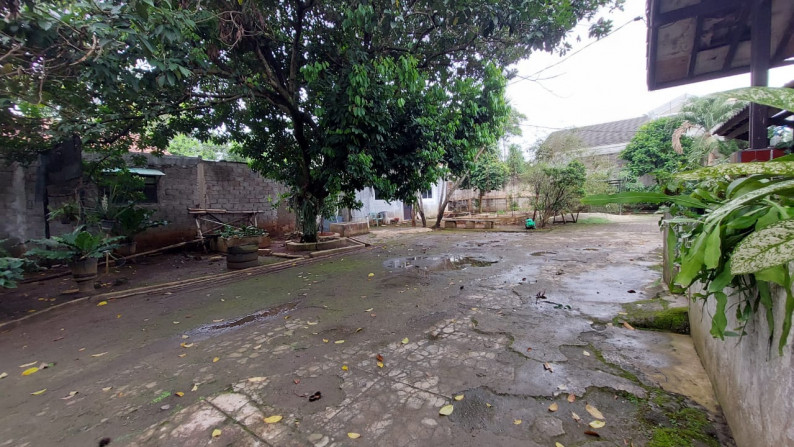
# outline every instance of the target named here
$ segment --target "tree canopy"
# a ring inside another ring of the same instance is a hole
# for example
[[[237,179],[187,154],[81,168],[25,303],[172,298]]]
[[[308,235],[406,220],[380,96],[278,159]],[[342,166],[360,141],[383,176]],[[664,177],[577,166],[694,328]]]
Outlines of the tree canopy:
[[[4,146],[28,154],[63,136],[76,134],[96,146],[132,144],[130,134],[141,144],[163,148],[176,130],[186,132],[202,140],[236,141],[254,169],[289,186],[293,205],[306,240],[316,239],[316,218],[330,203],[356,207],[353,192],[365,186],[376,186],[392,198],[408,197],[446,175],[469,166],[479,149],[502,134],[505,118],[503,68],[537,50],[566,51],[566,35],[580,20],[593,19],[600,6],[620,6],[622,0],[540,1],[439,0],[322,2],[314,0],[167,1],[135,0],[124,2],[66,0],[23,3],[7,0],[0,7],[5,18],[0,26],[0,56],[5,59],[0,81],[2,125],[26,130],[2,133]],[[609,21],[598,20],[590,32],[597,37],[609,31]]]
[[[643,124],[624,150],[620,153],[620,158],[627,161],[625,168],[635,179],[646,174],[656,175],[658,183],[663,183],[665,179],[685,165],[686,157],[690,152],[692,144],[691,138],[685,136],[681,137],[681,143],[683,150],[683,154],[679,154],[673,149],[672,138],[673,134],[683,123],[683,117],[665,117]]]

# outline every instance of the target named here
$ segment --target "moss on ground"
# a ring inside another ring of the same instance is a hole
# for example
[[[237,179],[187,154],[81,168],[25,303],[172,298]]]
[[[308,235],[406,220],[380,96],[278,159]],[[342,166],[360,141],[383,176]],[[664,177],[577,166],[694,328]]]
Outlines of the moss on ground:
[[[624,320],[634,327],[638,328],[685,334],[690,334],[690,328],[687,307],[669,307],[669,302],[661,298],[653,298],[655,299],[640,301],[622,305],[626,314],[616,317],[613,321],[614,324],[621,324]]]

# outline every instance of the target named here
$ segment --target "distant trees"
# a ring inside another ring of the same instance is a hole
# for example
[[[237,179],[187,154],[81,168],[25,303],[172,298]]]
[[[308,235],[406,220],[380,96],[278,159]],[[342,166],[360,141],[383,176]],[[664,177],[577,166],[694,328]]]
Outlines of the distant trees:
[[[584,188],[586,177],[586,172],[584,164],[577,160],[573,160],[564,165],[550,165],[542,163],[538,163],[531,167],[525,176],[525,180],[530,184],[534,191],[532,203],[534,210],[533,217],[540,228],[545,227],[551,218],[566,211],[572,211],[580,207],[579,200],[585,193]]]
[[[671,175],[685,165],[692,146],[692,138],[685,136],[681,136],[682,154],[673,149],[673,134],[684,122],[684,118],[676,116],[660,118],[642,125],[627,146],[621,153],[620,157],[627,162],[624,169],[635,179],[647,174],[653,174],[658,184],[664,184]]]
[[[166,149],[170,154],[183,156],[200,157],[205,160],[216,161],[223,161],[246,162],[245,158],[235,152],[236,149],[234,143],[217,144],[202,142],[196,138],[188,136],[184,134],[177,134],[169,143]]]

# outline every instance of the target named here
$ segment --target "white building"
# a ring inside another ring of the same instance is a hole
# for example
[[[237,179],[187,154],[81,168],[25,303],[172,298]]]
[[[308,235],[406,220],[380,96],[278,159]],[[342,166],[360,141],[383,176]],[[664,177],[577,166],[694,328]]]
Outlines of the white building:
[[[351,210],[352,221],[361,221],[369,219],[372,216],[382,215],[387,221],[398,218],[402,221],[410,220],[413,212],[412,206],[404,204],[403,202],[398,200],[387,201],[377,197],[377,191],[373,188],[366,188],[356,193],[356,198],[364,204],[360,210]],[[426,218],[436,218],[440,199],[446,188],[446,182],[441,181],[432,186],[429,190],[423,192],[422,197],[422,207]]]

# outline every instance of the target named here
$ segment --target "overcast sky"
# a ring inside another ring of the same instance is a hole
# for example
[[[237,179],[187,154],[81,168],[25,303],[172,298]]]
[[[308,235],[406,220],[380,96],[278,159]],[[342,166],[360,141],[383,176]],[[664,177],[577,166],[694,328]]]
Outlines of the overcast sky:
[[[624,11],[616,11],[609,16],[614,22],[615,28],[625,25],[608,37],[595,42],[587,38],[588,25],[579,24],[573,32],[581,34],[582,40],[568,55],[561,57],[537,52],[527,60],[516,65],[519,75],[537,78],[552,78],[535,82],[516,79],[509,82],[507,93],[510,103],[527,117],[522,128],[524,135],[518,142],[525,148],[538,138],[543,138],[558,128],[578,127],[640,116],[684,94],[701,95],[750,85],[750,75],[736,76],[649,92],[646,81],[646,43],[645,0],[627,0]],[[794,79],[794,66],[770,70],[770,86],[779,86]],[[638,16],[643,18],[637,22],[631,20]],[[577,54],[570,54],[589,44]],[[555,63],[559,64],[535,74]]]

